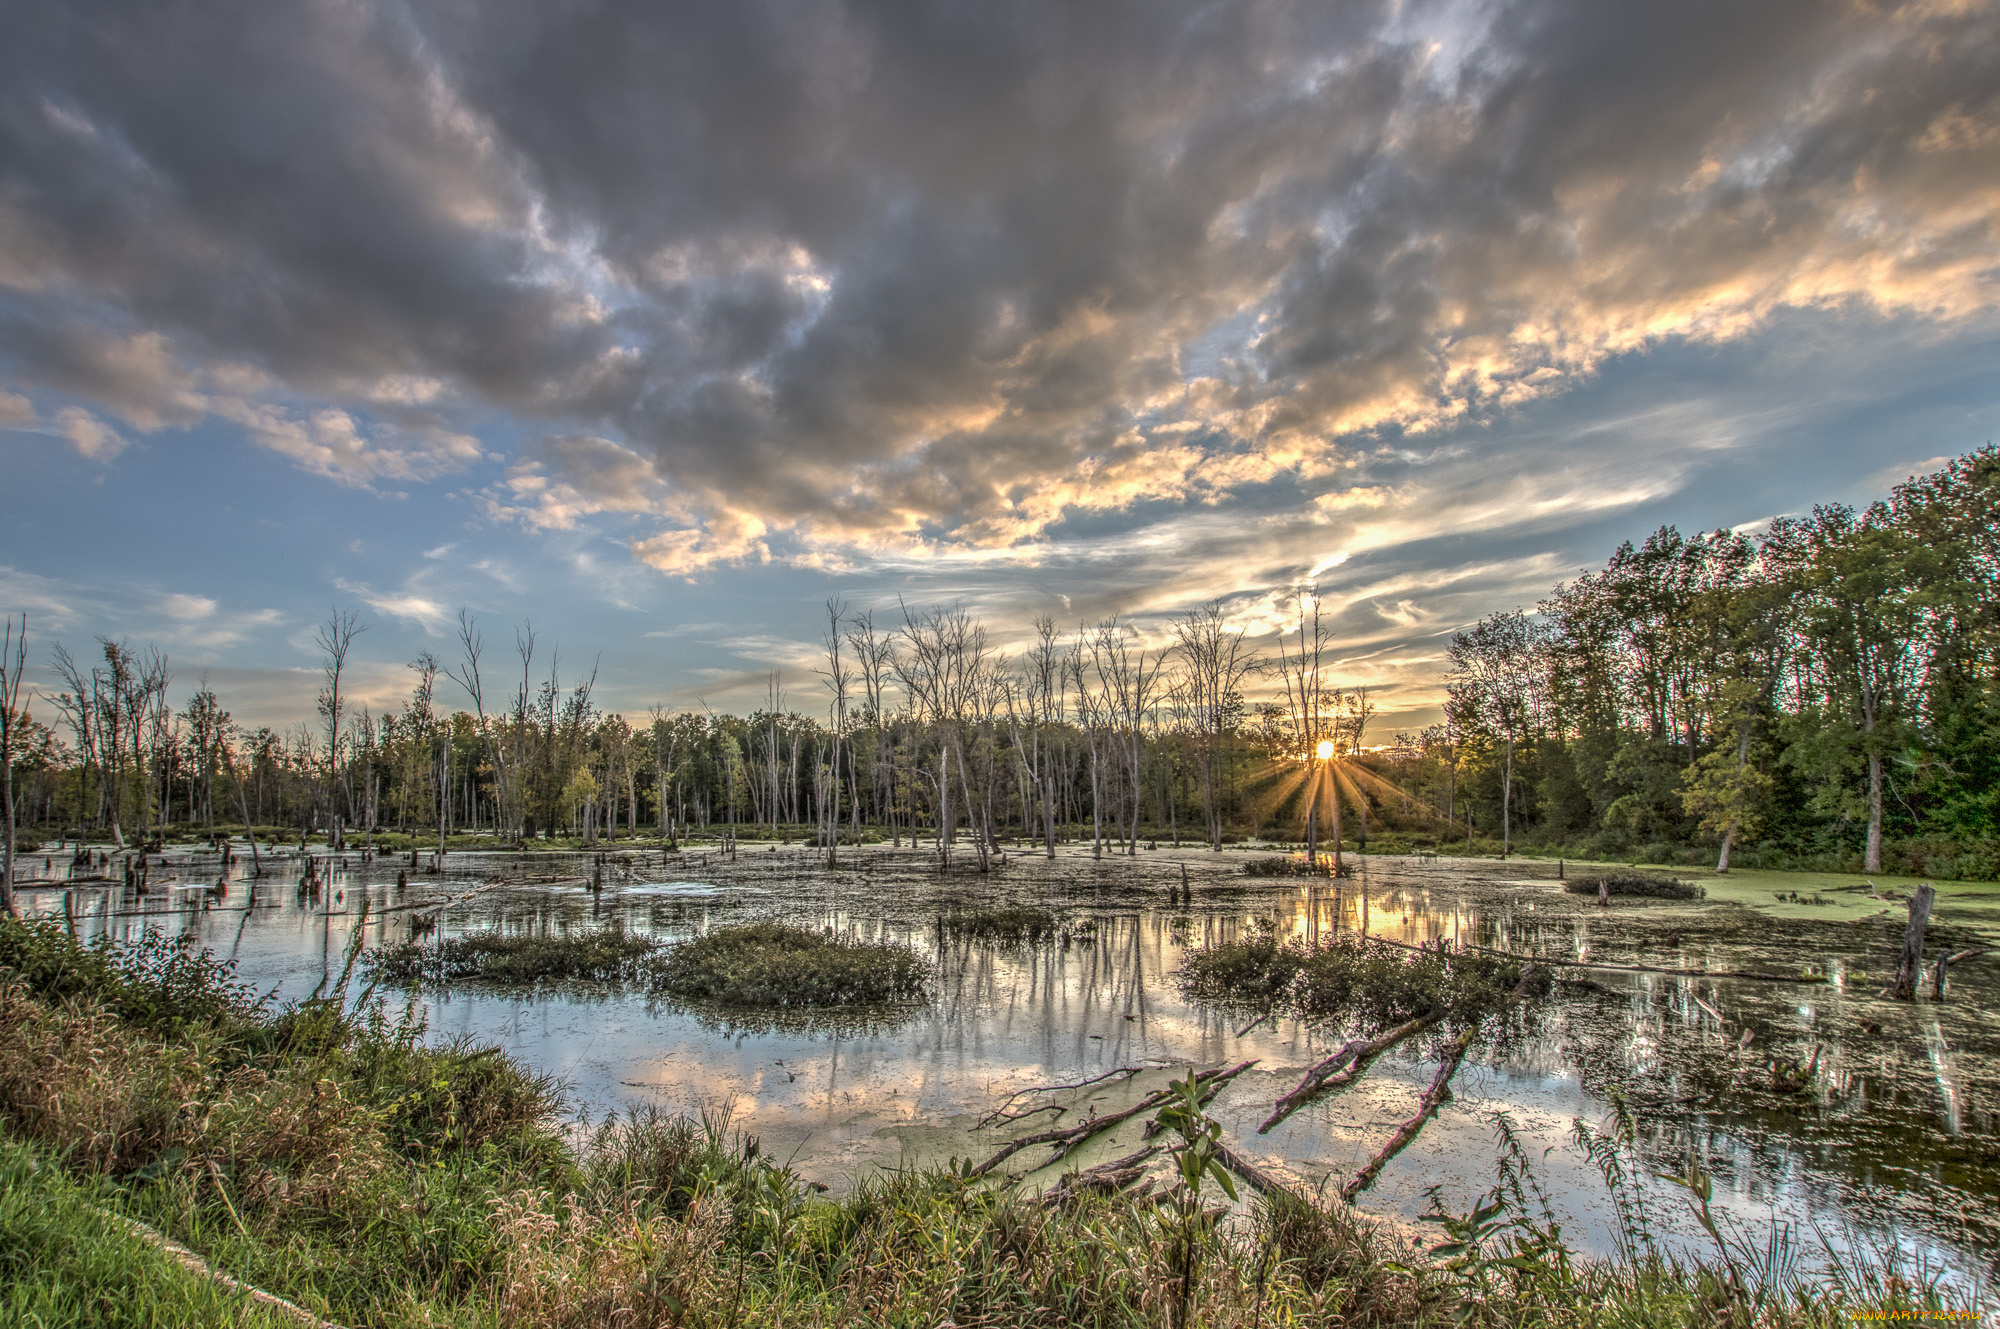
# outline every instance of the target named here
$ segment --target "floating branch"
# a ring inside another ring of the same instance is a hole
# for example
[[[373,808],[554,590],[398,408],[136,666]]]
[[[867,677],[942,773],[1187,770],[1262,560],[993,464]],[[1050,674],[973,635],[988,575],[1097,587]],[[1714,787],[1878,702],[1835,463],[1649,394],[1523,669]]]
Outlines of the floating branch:
[[[1273,1176],[1226,1146],[1218,1143],[1216,1147],[1218,1157],[1232,1171],[1241,1177],[1260,1193],[1266,1195],[1288,1195],[1296,1197],[1296,1192]]]
[[[1399,1126],[1390,1140],[1374,1158],[1341,1188],[1342,1199],[1351,1203],[1357,1194],[1369,1187],[1385,1164],[1417,1137],[1423,1127],[1439,1108],[1448,1089],[1449,1081],[1461,1064],[1473,1040],[1475,1030],[1467,1029],[1453,1041],[1432,1082],[1420,1101],[1417,1113]]]
[[[1064,1109],[1051,1104],[1016,1115],[1009,1115],[1009,1109],[1016,1099],[1032,1094],[1085,1088],[1119,1076],[1129,1077],[1142,1073],[1143,1067],[1123,1066],[1077,1082],[1060,1084],[1033,1086],[1013,1093],[993,1112],[976,1124],[975,1130],[997,1121],[1017,1120],[1052,1108],[1060,1114]]]
[[[1822,976],[1785,975],[1733,970],[1698,970],[1661,966],[1616,964],[1562,959],[1537,955],[1526,955],[1462,942],[1460,948],[1533,964],[1624,972],[1658,973],[1693,978],[1725,978],[1784,983],[1824,984],[1827,980]],[[1374,941],[1414,952],[1422,952],[1424,947],[1376,937]]]
[[[1046,1206],[1055,1207],[1086,1193],[1112,1193],[1124,1190],[1140,1180],[1147,1162],[1162,1151],[1163,1146],[1152,1145],[1121,1158],[1086,1169],[1067,1178],[1044,1194],[1042,1200]]]
[[[1150,1093],[1131,1107],[1117,1113],[1093,1118],[1069,1128],[1053,1128],[1010,1141],[995,1154],[973,1170],[971,1175],[983,1175],[1021,1150],[1037,1144],[1049,1144],[1056,1147],[1056,1158],[1060,1158],[1092,1137],[1168,1102],[1176,1091],[1171,1087]],[[1226,1082],[1257,1063],[1253,1059],[1226,1070],[1213,1070],[1195,1076],[1197,1085]]]
[[[1443,1011],[1406,1021],[1374,1039],[1354,1039],[1311,1068],[1292,1091],[1276,1101],[1272,1115],[1259,1127],[1259,1134],[1266,1133],[1298,1109],[1314,1099],[1352,1082],[1362,1074],[1372,1060],[1409,1038],[1439,1023],[1444,1017]]]
[[[1431,1084],[1419,1102],[1418,1112],[1402,1124],[1381,1151],[1342,1188],[1342,1199],[1351,1202],[1358,1193],[1371,1185],[1383,1166],[1413,1140],[1441,1105],[1448,1091],[1449,1082],[1461,1064],[1477,1032],[1475,1024],[1463,1031],[1450,1045]],[[1535,977],[1533,965],[1527,965],[1510,998],[1518,1002],[1532,990]]]

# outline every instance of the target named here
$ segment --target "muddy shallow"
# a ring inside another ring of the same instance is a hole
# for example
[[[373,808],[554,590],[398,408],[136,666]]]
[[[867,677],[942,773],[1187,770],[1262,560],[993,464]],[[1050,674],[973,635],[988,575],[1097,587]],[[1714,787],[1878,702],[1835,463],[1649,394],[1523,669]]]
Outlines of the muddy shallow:
[[[1508,1114],[1575,1246],[1608,1254],[1614,1241],[1606,1185],[1569,1139],[1573,1121],[1603,1122],[1614,1094],[1631,1106],[1651,1172],[1678,1172],[1697,1148],[1716,1177],[1716,1205],[1756,1241],[1787,1225],[1811,1258],[1821,1241],[1898,1248],[1952,1268],[1968,1287],[2000,1273],[1999,963],[1988,957],[1955,969],[1947,1003],[1902,1005],[1876,999],[1900,936],[1900,909],[1828,920],[1731,901],[1588,900],[1563,893],[1548,864],[1373,858],[1341,888],[1243,875],[1243,854],[1164,849],[1096,862],[1086,848],[1064,847],[1056,860],[1017,854],[994,874],[939,876],[928,854],[882,847],[847,851],[841,871],[827,872],[801,847],[745,846],[734,864],[712,850],[618,857],[600,895],[569,884],[487,884],[493,877],[582,871],[582,856],[452,854],[448,870],[396,887],[397,861],[349,855],[318,905],[298,899],[296,857],[271,866],[248,910],[248,863],[237,863],[226,897],[160,886],[162,878],[213,884],[218,860],[172,852],[144,899],[116,887],[77,885],[66,896],[79,936],[188,928],[260,990],[301,997],[339,966],[363,897],[369,901],[368,941],[403,938],[424,917],[448,934],[491,927],[564,931],[610,920],[673,939],[721,922],[768,915],[908,942],[940,964],[930,1002],[818,1026],[682,1008],[615,989],[499,993],[468,987],[418,998],[434,1035],[493,1042],[569,1082],[579,1111],[593,1117],[639,1105],[728,1115],[808,1178],[842,1186],[864,1169],[987,1157],[1010,1134],[1046,1127],[1048,1115],[1002,1129],[975,1124],[1016,1091],[1138,1066],[1142,1073],[1063,1096],[1069,1122],[1128,1104],[1178,1070],[1256,1060],[1213,1104],[1235,1148],[1302,1184],[1339,1183],[1377,1151],[1435,1070],[1421,1046],[1382,1060],[1356,1087],[1303,1109],[1266,1136],[1255,1132],[1276,1098],[1345,1034],[1281,1020],[1238,1032],[1257,1012],[1188,1002],[1173,979],[1186,947],[1243,933],[1262,917],[1299,936],[1347,927],[1410,943],[1442,937],[1557,957],[1665,967],[1823,973],[1834,981],[1811,985],[1571,968],[1531,1027],[1472,1050],[1441,1113],[1360,1199],[1364,1209],[1407,1220],[1425,1211],[1429,1190],[1460,1212],[1493,1181],[1496,1112]],[[942,942],[937,919],[952,906],[1034,902],[1097,921],[1097,940],[1015,947]],[[1656,1180],[1648,1183],[1650,1219],[1671,1245],[1700,1246],[1684,1196]],[[1771,1091],[1769,1057],[1802,1058],[1821,1048],[1819,1082],[1802,1096]],[[1089,1163],[1133,1148],[1137,1121],[1065,1161]],[[63,914],[64,890],[26,892],[30,910]],[[1959,946],[1976,934],[1941,910],[1942,939]],[[1186,867],[1193,907],[1168,903]]]

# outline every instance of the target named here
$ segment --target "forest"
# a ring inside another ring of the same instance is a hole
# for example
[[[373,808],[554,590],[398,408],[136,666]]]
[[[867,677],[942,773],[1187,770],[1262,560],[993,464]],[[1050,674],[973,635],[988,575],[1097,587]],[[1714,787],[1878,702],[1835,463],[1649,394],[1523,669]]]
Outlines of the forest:
[[[1449,660],[1443,721],[1414,733],[1376,733],[1369,689],[1342,683],[1343,643],[1311,587],[1296,590],[1286,631],[1257,640],[1219,603],[1146,629],[1117,619],[1066,629],[1045,616],[1013,656],[962,606],[901,609],[894,621],[829,600],[810,679],[770,677],[765,703],[747,716],[654,708],[640,717],[600,709],[593,676],[567,677],[531,627],[515,629],[503,659],[465,613],[450,657],[419,656],[401,709],[375,714],[343,691],[361,620],[336,610],[317,634],[324,672],[315,721],[287,731],[239,726],[204,678],[176,707],[174,663],[156,649],[105,638],[87,652],[47,646],[52,687],[28,694],[25,620],[11,620],[1,675],[9,836],[24,848],[65,836],[146,841],[238,831],[366,844],[382,833],[436,838],[438,846],[681,837],[710,830],[810,837],[836,858],[841,842],[922,837],[946,860],[985,869],[1009,839],[1045,850],[1083,837],[1103,853],[1136,853],[1142,843],[1324,838],[1335,847],[1525,852],[1598,859],[1921,874],[1990,881],[2000,873],[2000,454],[1990,445],[1902,485],[1864,511],[1831,504],[1748,531],[1655,532],[1528,607],[1492,615],[1439,641]]]

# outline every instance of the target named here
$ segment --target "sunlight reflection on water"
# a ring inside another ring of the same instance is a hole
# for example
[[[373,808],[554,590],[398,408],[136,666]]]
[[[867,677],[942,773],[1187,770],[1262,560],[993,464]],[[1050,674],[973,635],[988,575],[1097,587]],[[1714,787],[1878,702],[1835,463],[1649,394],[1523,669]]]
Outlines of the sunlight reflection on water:
[[[1408,1113],[1435,1066],[1416,1049],[1383,1059],[1357,1086],[1257,1135],[1270,1103],[1346,1033],[1281,1020],[1236,1033],[1252,1016],[1184,999],[1173,976],[1186,949],[1241,937],[1261,918],[1300,938],[1347,932],[1666,967],[1879,970],[1873,934],[1815,933],[1728,905],[1622,904],[1607,914],[1510,864],[1367,860],[1355,879],[1247,879],[1237,857],[1187,851],[1097,862],[1085,854],[1016,859],[992,878],[938,877],[926,854],[855,850],[836,874],[793,849],[692,865],[651,852],[619,867],[600,894],[571,885],[486,885],[490,873],[524,874],[519,855],[452,854],[449,872],[396,886],[397,861],[348,855],[317,904],[299,898],[295,855],[256,885],[240,860],[221,899],[209,894],[216,860],[171,855],[166,871],[198,889],[93,887],[30,892],[29,908],[71,916],[80,936],[132,937],[147,926],[189,930],[260,991],[295,1000],[339,970],[365,898],[370,942],[404,939],[438,901],[475,893],[437,914],[441,931],[569,932],[610,922],[673,941],[730,921],[767,916],[910,945],[939,964],[930,1000],[849,1020],[781,1019],[698,1010],[622,990],[495,992],[469,986],[416,998],[434,1035],[493,1043],[569,1083],[577,1109],[591,1117],[646,1104],[685,1114],[720,1108],[809,1178],[840,1186],[863,1168],[905,1166],[991,1152],[999,1137],[968,1128],[1012,1092],[1135,1065],[1160,1080],[1174,1068],[1260,1060],[1214,1103],[1234,1146],[1306,1185],[1352,1173]],[[1720,1208],[1743,1222],[1843,1225],[1990,1272],[1996,1255],[1995,1034],[1980,1018],[1993,993],[1968,972],[1945,1007],[1866,1005],[1882,1036],[1856,1034],[1863,996],[1836,985],[1806,988],[1664,974],[1565,969],[1558,997],[1525,1038],[1477,1047],[1453,1083],[1453,1099],[1361,1201],[1371,1211],[1414,1220],[1432,1187],[1457,1211],[1493,1182],[1496,1112],[1507,1112],[1573,1242],[1599,1255],[1612,1251],[1614,1220],[1602,1180],[1569,1140],[1573,1120],[1603,1121],[1612,1091],[1631,1101],[1650,1170],[1679,1171],[1691,1143],[1708,1155]],[[1001,901],[1042,903],[1098,922],[1096,942],[1014,947],[947,942],[939,921],[952,907]],[[1761,1089],[1764,1055],[1824,1047],[1821,1081],[1805,1095],[1783,1100]],[[1672,1188],[1647,1182],[1660,1228],[1691,1246],[1698,1234]],[[535,855],[533,874],[582,873],[584,857]],[[1089,1164],[1136,1134],[1136,1123],[1069,1160]],[[1183,863],[1196,889],[1191,910],[1167,904]],[[1102,1107],[1135,1100],[1110,1085],[1087,1100]]]

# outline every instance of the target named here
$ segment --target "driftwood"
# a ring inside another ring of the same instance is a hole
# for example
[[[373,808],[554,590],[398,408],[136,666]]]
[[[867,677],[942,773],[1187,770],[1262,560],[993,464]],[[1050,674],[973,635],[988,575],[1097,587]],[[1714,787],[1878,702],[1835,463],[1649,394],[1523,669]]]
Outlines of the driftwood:
[[[1915,1001],[1917,987],[1922,978],[1922,957],[1925,935],[1935,898],[1935,888],[1927,883],[1917,887],[1908,904],[1908,917],[1904,939],[1895,977],[1881,995],[1887,1000]]]
[[[1032,1094],[1085,1088],[1117,1076],[1131,1077],[1142,1072],[1142,1067],[1124,1066],[1072,1083],[1032,1086],[1009,1095],[996,1110],[976,1124],[975,1130],[997,1121],[1010,1121],[1051,1109],[1060,1114],[1064,1109],[1053,1104],[1042,1106],[1020,1114],[1010,1115],[1008,1110],[1016,1099]]]
[[[1276,1101],[1273,1112],[1259,1128],[1259,1134],[1267,1133],[1295,1111],[1314,1099],[1352,1082],[1362,1074],[1372,1060],[1409,1038],[1440,1022],[1444,1014],[1438,1013],[1410,1020],[1373,1039],[1353,1039],[1311,1068],[1292,1091]]]
[[[1987,947],[1965,949],[1949,955],[1940,956],[1934,967],[1932,982],[1932,1001],[1943,1001],[1949,967],[1962,961],[1986,954],[1998,948]]]
[[[1242,1038],[1259,1025],[1271,1020],[1276,1015],[1276,1008],[1274,1007],[1235,1031],[1235,1037]]]
[[[1385,1164],[1417,1137],[1423,1127],[1438,1109],[1448,1091],[1449,1081],[1461,1064],[1473,1040],[1475,1030],[1467,1028],[1452,1044],[1433,1079],[1420,1101],[1417,1113],[1399,1126],[1390,1140],[1375,1157],[1341,1188],[1342,1199],[1351,1203],[1356,1195],[1370,1186]]]
[[[1477,1025],[1468,1028],[1452,1042],[1436,1073],[1430,1086],[1420,1100],[1418,1112],[1402,1124],[1381,1151],[1342,1188],[1342,1198],[1350,1202],[1358,1193],[1371,1185],[1383,1166],[1412,1141],[1436,1112],[1448,1093],[1449,1082],[1461,1064],[1476,1034]],[[1524,967],[1516,987],[1510,996],[1511,1002],[1523,999],[1531,989],[1535,976],[1534,964]]]
[[[1043,1193],[1041,1202],[1050,1207],[1057,1207],[1081,1195],[1089,1193],[1112,1193],[1124,1190],[1140,1180],[1145,1170],[1145,1164],[1162,1151],[1163,1146],[1147,1146],[1122,1158],[1097,1165],[1065,1178],[1056,1186]]]
[[[1165,1105],[1176,1090],[1170,1086],[1149,1094],[1131,1107],[1120,1112],[1092,1118],[1069,1128],[1053,1128],[1011,1140],[995,1154],[972,1170],[971,1176],[984,1175],[1019,1151],[1037,1144],[1049,1144],[1056,1147],[1056,1158],[1060,1158],[1092,1137],[1144,1113]],[[1204,1072],[1196,1076],[1197,1085],[1219,1084],[1228,1081],[1257,1063],[1253,1059],[1229,1069]]]
[[[1225,1166],[1242,1178],[1262,1195],[1297,1195],[1294,1191],[1276,1178],[1225,1145],[1217,1144],[1217,1155]]]

